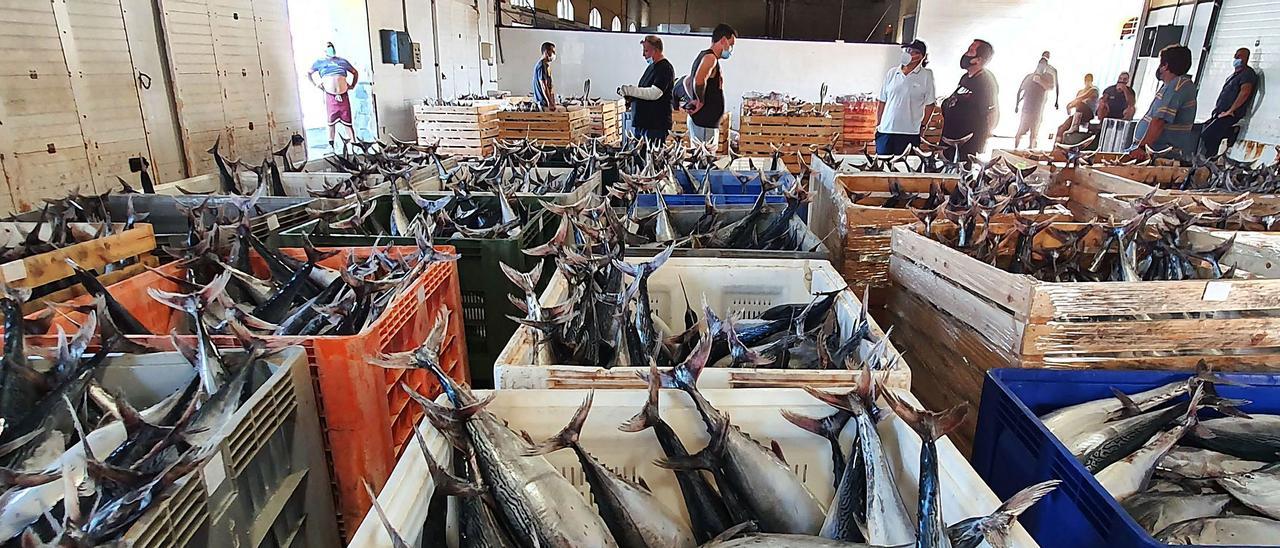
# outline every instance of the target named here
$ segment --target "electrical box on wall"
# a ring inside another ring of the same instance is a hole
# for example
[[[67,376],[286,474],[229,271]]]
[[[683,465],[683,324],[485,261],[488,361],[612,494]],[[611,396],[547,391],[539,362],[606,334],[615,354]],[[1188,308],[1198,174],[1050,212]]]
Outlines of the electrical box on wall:
[[[493,59],[493,44],[489,42],[480,42],[480,58],[485,61],[492,63]]]
[[[413,46],[410,36],[407,32],[385,29],[379,30],[382,55],[382,63],[387,64],[396,64],[408,66],[412,62]]]
[[[413,42],[411,45],[411,54],[409,59],[405,64],[405,69],[416,70],[420,70],[422,67],[422,63],[421,44],[417,42]]]

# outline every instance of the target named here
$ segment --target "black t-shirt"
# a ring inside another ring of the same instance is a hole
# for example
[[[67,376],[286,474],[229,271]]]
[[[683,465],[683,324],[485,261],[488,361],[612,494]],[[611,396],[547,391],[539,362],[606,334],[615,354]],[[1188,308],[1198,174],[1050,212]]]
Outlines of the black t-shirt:
[[[1255,70],[1251,67],[1245,66],[1240,70],[1236,70],[1227,80],[1216,102],[1214,113],[1215,115],[1231,109],[1243,85],[1252,83],[1254,90],[1247,101],[1236,114],[1241,115],[1248,112],[1257,90],[1258,76]]]
[[[675,77],[674,69],[670,62],[665,58],[649,65],[643,75],[638,84],[640,88],[655,87],[663,91],[663,95],[660,99],[649,101],[638,99],[632,99],[634,112],[633,126],[640,129],[657,130],[670,130],[672,126],[672,93]]]
[[[698,126],[704,128],[717,128],[725,109],[723,88],[722,67],[716,59],[712,73],[708,78],[705,86],[705,90],[701,98],[703,106],[698,112],[692,115],[693,122]],[[689,78],[696,78],[699,67],[706,55],[715,55],[709,48],[700,52],[693,63]]]
[[[1124,112],[1130,106],[1127,94],[1116,85],[1112,85],[1105,89],[1102,94],[1100,100],[1100,104],[1106,104],[1108,108],[1108,118],[1112,118],[1119,119],[1124,117]]]
[[[966,72],[960,79],[957,89],[951,96],[944,100],[942,105],[944,118],[943,136],[953,140],[972,133],[975,141],[981,141],[989,137],[993,128],[989,127],[989,113],[997,108],[997,99],[998,87],[995,79],[989,70],[985,70],[972,77]]]

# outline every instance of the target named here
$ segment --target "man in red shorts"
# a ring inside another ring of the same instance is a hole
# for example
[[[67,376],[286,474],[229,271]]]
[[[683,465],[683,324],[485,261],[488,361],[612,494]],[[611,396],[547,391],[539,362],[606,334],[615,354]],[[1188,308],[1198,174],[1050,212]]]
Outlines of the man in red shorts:
[[[343,137],[349,141],[354,140],[352,109],[348,91],[358,83],[359,75],[355,68],[345,59],[337,56],[333,43],[329,41],[326,45],[325,57],[314,62],[307,77],[318,88],[325,92],[328,122],[330,148],[334,147],[336,130],[339,123],[347,129],[348,135]],[[319,82],[314,76],[320,74]],[[349,73],[352,80],[346,79]]]

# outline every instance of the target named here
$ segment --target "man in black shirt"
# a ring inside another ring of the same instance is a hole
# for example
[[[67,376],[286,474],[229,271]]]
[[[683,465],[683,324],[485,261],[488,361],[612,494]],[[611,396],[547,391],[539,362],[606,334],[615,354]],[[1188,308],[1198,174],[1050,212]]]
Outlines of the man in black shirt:
[[[998,86],[994,76],[985,68],[995,53],[992,45],[984,40],[975,39],[960,60],[960,64],[967,72],[961,76],[956,91],[942,102],[944,121],[942,137],[955,141],[971,135],[967,142],[954,146],[948,146],[944,153],[947,158],[955,158],[957,154],[961,160],[967,159],[970,154],[980,154],[986,147],[986,143],[998,121],[999,114],[997,100]]]
[[[688,130],[692,141],[704,143],[714,150],[718,145],[718,130],[721,118],[725,110],[725,100],[723,86],[723,75],[720,61],[730,59],[736,39],[736,31],[727,24],[720,24],[713,30],[711,47],[698,53],[692,66],[689,77],[692,81],[692,99],[688,104],[689,116]]]
[[[642,40],[642,53],[648,65],[638,84],[622,86],[617,93],[627,99],[632,109],[634,132],[637,138],[660,141],[665,141],[672,126],[672,91],[675,79],[674,68],[664,56],[662,39],[650,34]]]
[[[1201,146],[1203,155],[1211,157],[1218,154],[1223,140],[1228,138],[1250,109],[1254,94],[1259,80],[1256,71],[1248,65],[1251,52],[1246,48],[1241,48],[1235,52],[1233,63],[1235,68],[1233,73],[1227,80],[1216,102],[1212,117],[1205,125],[1201,133]]]
[[[1117,83],[1104,90],[1098,103],[1097,115],[1098,119],[1115,119],[1128,120],[1132,118],[1136,109],[1134,92],[1129,85],[1130,76],[1128,72],[1121,72],[1117,79]]]

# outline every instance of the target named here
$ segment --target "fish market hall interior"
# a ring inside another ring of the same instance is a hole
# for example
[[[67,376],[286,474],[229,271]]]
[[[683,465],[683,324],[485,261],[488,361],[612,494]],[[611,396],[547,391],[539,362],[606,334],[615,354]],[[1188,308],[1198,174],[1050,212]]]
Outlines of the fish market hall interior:
[[[1280,104],[1266,84],[1280,54],[1279,0],[0,0],[0,43],[10,59],[0,71],[0,544],[6,546],[277,547],[1026,547],[1280,546]]]

